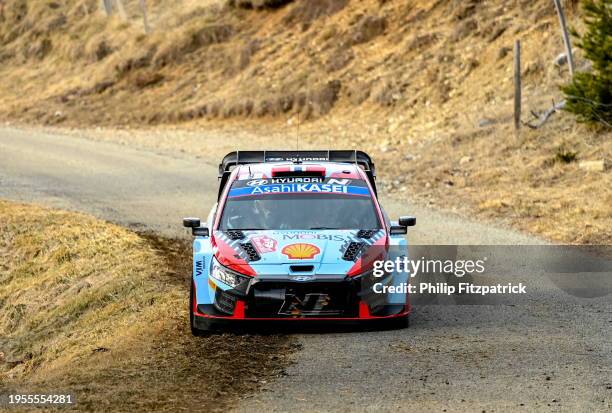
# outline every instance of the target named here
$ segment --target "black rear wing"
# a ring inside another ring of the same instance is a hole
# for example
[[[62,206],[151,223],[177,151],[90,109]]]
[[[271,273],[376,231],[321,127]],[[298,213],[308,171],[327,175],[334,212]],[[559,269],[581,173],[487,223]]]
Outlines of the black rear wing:
[[[305,151],[237,151],[228,153],[219,165],[219,173],[218,177],[220,181],[218,196],[220,198],[233,168],[239,165],[273,162],[282,162],[287,161],[296,163],[309,162],[314,162],[321,163],[325,162],[348,163],[357,164],[364,170],[375,193],[376,189],[375,179],[376,179],[375,167],[369,155],[364,152],[355,150],[327,150]]]

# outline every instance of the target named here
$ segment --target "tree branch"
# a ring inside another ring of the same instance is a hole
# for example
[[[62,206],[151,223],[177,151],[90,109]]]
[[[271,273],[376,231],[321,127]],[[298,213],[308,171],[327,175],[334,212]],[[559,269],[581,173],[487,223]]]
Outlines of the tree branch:
[[[539,115],[533,111],[531,112],[534,117],[539,121],[535,123],[531,123],[525,122],[523,124],[528,127],[532,129],[537,129],[544,125],[553,114],[558,111],[564,108],[567,101],[563,100],[556,105],[553,100],[553,106]]]

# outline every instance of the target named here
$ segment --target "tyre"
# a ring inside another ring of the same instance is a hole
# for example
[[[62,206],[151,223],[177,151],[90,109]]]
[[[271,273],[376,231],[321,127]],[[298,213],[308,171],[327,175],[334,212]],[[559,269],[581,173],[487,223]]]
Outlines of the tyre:
[[[402,317],[389,320],[386,321],[385,326],[387,329],[391,329],[391,330],[408,328],[410,324],[409,321],[409,316],[404,316],[406,317]]]

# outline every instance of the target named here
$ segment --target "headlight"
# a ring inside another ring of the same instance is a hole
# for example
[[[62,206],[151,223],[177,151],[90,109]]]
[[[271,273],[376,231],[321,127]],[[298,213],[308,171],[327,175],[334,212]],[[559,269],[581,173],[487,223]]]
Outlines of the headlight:
[[[211,275],[213,278],[233,288],[235,287],[243,281],[247,279],[247,277],[241,275],[223,266],[217,262],[217,260],[213,259]]]

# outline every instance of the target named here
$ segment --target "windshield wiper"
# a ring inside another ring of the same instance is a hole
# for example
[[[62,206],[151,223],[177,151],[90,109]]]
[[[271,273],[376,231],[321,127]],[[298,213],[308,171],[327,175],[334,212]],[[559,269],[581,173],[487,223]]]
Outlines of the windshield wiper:
[[[314,227],[308,228],[311,230],[340,230],[343,228],[333,227],[329,227],[322,226],[318,227]]]

